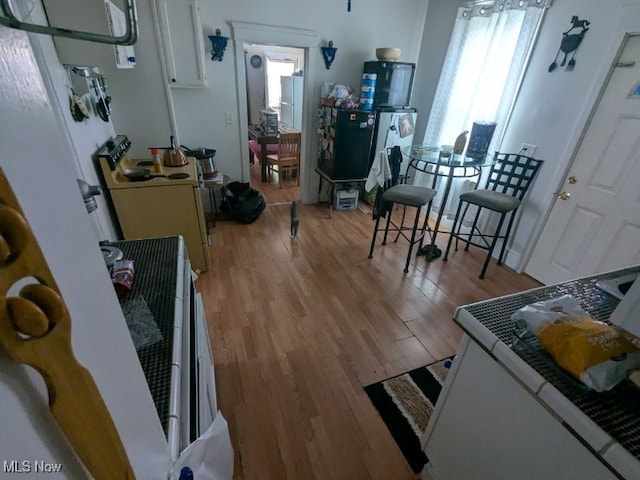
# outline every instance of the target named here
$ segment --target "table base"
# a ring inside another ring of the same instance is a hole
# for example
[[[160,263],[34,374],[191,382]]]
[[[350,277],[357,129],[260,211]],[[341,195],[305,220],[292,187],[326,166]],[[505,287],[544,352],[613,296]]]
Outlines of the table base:
[[[428,244],[430,245],[424,245],[417,251],[417,256],[421,256],[425,255],[427,262],[439,258],[442,254],[442,250],[435,245]]]

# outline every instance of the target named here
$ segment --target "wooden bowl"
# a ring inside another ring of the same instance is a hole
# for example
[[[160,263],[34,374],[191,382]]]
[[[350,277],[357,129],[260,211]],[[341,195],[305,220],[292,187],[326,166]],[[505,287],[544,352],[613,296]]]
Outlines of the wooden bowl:
[[[382,60],[393,61],[397,60],[401,54],[401,48],[376,48],[376,56],[378,60]]]

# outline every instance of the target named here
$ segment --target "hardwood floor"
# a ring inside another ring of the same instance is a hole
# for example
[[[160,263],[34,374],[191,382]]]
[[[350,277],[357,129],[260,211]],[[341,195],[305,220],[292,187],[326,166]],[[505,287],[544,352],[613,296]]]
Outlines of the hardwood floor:
[[[403,273],[407,244],[402,238],[397,244],[377,245],[372,259],[367,258],[373,225],[369,208],[336,212],[328,219],[328,205],[299,205],[300,226],[298,239],[289,238],[289,200],[298,196],[297,189],[260,184],[259,179],[251,184],[263,192],[269,205],[258,220],[250,226],[222,220],[210,231],[212,268],[197,280],[196,285],[203,295],[214,355],[219,408],[228,422],[235,455],[234,479],[416,479],[362,387],[453,354],[462,334],[451,318],[457,306],[540,286],[537,281],[491,262],[485,280],[478,280],[484,251],[455,252],[446,263],[438,259],[426,264],[424,257],[413,258],[408,274]],[[445,234],[437,243],[446,247]]]

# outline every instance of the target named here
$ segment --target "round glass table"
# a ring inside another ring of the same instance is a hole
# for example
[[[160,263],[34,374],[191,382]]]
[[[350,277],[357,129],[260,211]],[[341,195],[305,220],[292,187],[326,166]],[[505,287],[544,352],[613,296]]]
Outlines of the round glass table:
[[[426,255],[427,261],[430,261],[441,256],[442,252],[436,245],[436,238],[440,228],[441,221],[450,192],[452,183],[454,178],[467,178],[479,176],[483,168],[492,166],[495,162],[493,155],[486,155],[479,158],[472,158],[462,154],[455,154],[430,145],[413,145],[400,148],[402,154],[410,159],[407,168],[404,181],[408,181],[412,174],[419,172],[432,176],[431,188],[436,188],[438,178],[443,178],[445,182],[441,200],[441,208],[439,209],[432,235],[430,244],[422,246],[418,251],[418,255]]]

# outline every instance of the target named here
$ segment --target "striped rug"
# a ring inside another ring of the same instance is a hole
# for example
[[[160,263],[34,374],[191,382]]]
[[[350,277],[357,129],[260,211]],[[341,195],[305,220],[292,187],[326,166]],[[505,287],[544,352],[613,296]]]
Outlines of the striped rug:
[[[419,473],[427,461],[426,457],[421,447],[421,437],[426,428],[452,361],[453,356],[371,385],[365,386],[364,389],[386,425],[414,472]]]

